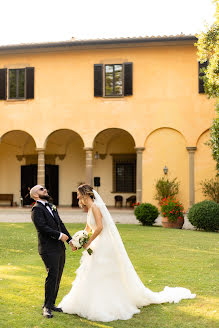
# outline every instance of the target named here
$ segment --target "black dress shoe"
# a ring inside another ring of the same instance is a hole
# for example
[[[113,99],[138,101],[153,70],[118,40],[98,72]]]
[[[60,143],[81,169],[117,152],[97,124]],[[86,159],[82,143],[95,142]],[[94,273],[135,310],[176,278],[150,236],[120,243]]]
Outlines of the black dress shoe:
[[[47,318],[53,318],[53,313],[52,315],[51,309],[49,309],[45,307],[44,306],[42,315]]]
[[[51,310],[57,312],[63,312],[63,310],[61,308],[57,307],[55,305],[51,307]]]

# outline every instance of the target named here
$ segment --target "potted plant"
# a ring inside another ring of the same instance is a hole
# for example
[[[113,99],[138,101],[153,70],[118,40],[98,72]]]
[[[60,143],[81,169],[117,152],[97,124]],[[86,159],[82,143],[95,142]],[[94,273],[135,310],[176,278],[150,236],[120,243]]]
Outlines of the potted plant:
[[[162,222],[162,226],[166,228],[176,228],[181,229],[184,223],[184,209],[182,204],[173,197],[168,196],[170,197],[164,198],[162,199],[160,203],[161,208]]]
[[[170,196],[171,197],[176,197],[179,191],[179,182],[178,182],[176,177],[172,180],[167,179],[169,178],[163,177],[159,179],[158,179],[155,186],[156,190],[155,199],[159,202],[166,197]]]

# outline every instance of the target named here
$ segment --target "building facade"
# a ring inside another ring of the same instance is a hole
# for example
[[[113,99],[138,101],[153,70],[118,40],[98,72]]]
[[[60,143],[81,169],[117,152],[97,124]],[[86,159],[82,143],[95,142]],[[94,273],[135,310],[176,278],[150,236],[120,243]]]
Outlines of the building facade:
[[[114,195],[123,195],[123,206],[129,196],[136,195],[138,201],[150,202],[157,205],[154,198],[156,181],[164,175],[164,166],[168,169],[167,178],[178,178],[180,185],[179,198],[186,208],[203,199],[200,184],[201,180],[215,176],[215,164],[211,156],[210,148],[206,144],[209,138],[209,130],[214,115],[214,102],[203,93],[199,73],[194,36],[179,36],[170,37],[142,38],[129,39],[70,41],[63,42],[5,46],[0,46],[0,194],[13,194],[13,200],[19,205],[21,195],[27,205],[28,201],[28,188],[33,186],[36,182],[47,186],[52,194],[55,204],[64,205],[72,205],[72,193],[82,181],[96,186],[107,205],[114,205]]]

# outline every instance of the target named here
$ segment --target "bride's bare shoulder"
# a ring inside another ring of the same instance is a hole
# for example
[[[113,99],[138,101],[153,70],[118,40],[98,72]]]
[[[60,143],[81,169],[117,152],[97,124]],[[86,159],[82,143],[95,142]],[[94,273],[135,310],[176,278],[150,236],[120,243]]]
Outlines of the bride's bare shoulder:
[[[94,203],[93,203],[91,207],[93,213],[101,213],[101,212],[98,205]]]
[[[94,210],[99,208],[94,202],[91,206],[92,210],[94,209]]]

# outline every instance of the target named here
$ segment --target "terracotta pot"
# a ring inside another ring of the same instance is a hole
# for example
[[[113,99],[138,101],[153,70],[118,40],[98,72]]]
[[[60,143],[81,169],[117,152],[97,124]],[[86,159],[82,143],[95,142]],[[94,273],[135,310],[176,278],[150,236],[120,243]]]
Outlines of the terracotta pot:
[[[182,229],[182,227],[184,223],[184,218],[179,218],[174,222],[170,222],[167,217],[162,217],[162,226],[165,228],[171,228]]]

